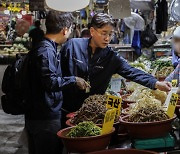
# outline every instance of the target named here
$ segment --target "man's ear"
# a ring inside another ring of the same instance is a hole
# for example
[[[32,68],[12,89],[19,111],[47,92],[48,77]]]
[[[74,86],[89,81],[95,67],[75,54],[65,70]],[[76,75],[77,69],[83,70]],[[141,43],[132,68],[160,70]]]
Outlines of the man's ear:
[[[94,34],[94,28],[92,27],[91,26],[90,31],[91,36],[95,35]]]
[[[62,30],[62,34],[65,35],[68,33],[68,29],[67,28],[63,28]]]

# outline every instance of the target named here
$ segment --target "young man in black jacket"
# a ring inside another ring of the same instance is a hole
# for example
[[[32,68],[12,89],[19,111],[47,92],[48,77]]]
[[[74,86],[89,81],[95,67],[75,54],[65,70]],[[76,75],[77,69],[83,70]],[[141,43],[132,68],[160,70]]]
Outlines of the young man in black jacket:
[[[28,134],[29,142],[29,154],[60,154],[62,149],[61,150],[60,141],[57,136],[57,132],[61,129],[61,121],[60,123],[61,115],[61,108],[63,100],[62,94],[62,90],[69,87],[76,87],[81,90],[85,89],[88,85],[84,79],[74,76],[62,77],[61,67],[59,54],[57,51],[57,46],[65,42],[71,33],[71,29],[73,18],[70,13],[62,13],[54,11],[50,11],[47,15],[46,19],[46,23],[47,33],[42,41],[34,48],[32,56],[32,60],[30,70],[30,81],[31,85],[30,89],[31,93],[30,95],[29,102],[31,104],[31,108],[25,116],[25,126],[27,130]]]
[[[64,111],[70,112],[74,112],[80,108],[85,98],[86,98],[90,95],[97,94],[104,94],[107,88],[111,78],[113,74],[117,73],[125,78],[133,81],[150,88],[153,89],[157,88],[164,91],[168,91],[171,89],[171,85],[167,82],[160,82],[151,75],[130,66],[123,58],[119,56],[117,52],[113,51],[108,45],[111,40],[113,36],[114,30],[114,22],[112,18],[108,14],[99,13],[92,18],[90,31],[91,35],[91,39],[73,39],[67,42],[64,46],[61,51],[62,57],[61,55],[62,69],[63,76],[69,76],[73,75],[78,76],[83,78],[90,83],[91,86],[90,93],[85,93],[85,91],[81,91],[76,88],[66,89],[63,91],[64,101],[63,107]]]

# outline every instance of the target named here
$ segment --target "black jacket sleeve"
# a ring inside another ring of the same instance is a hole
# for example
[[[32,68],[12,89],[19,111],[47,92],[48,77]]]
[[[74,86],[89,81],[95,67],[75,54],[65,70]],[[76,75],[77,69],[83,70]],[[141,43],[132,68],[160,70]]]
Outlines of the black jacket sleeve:
[[[125,60],[126,59],[124,59],[116,54],[116,56],[117,68],[115,73],[117,73],[127,79],[133,81],[142,85],[151,89],[155,89],[155,85],[157,81],[158,80],[151,75],[144,72],[140,70],[130,66]]]
[[[37,67],[41,77],[42,84],[47,91],[54,91],[54,92],[62,90],[62,89],[75,84],[76,82],[75,76],[65,77],[60,76],[62,75],[61,70],[61,66],[58,71],[56,65],[57,65],[55,57],[51,54],[50,53],[54,51],[45,51],[47,50],[51,50],[48,48],[41,48],[38,50],[46,50],[44,51],[40,51],[40,54],[38,54],[37,59]]]

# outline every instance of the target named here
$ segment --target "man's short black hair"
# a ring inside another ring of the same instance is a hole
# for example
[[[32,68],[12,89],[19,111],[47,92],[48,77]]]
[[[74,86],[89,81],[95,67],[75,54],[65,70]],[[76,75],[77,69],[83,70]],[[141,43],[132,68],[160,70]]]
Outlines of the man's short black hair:
[[[97,28],[101,28],[107,25],[110,25],[114,27],[114,22],[113,18],[109,15],[104,13],[97,13],[99,14],[95,14],[92,19],[91,22],[91,27]]]
[[[55,34],[59,33],[62,29],[66,27],[69,28],[71,27],[74,19],[71,13],[64,13],[56,11],[49,11],[46,17],[46,29],[48,34]]]

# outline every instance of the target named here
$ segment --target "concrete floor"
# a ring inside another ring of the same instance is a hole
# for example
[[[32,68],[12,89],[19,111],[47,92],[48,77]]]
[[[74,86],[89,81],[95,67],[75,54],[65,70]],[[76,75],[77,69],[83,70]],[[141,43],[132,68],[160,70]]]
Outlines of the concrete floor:
[[[24,127],[24,117],[22,116],[16,116],[5,114],[1,108],[1,105],[0,108],[0,154],[27,154],[27,149],[23,147],[23,146],[18,143],[18,140]],[[5,65],[0,65],[0,86],[1,88],[2,77],[3,79],[4,70],[5,70],[7,66]],[[1,97],[3,93],[2,92],[0,87],[0,95]]]

